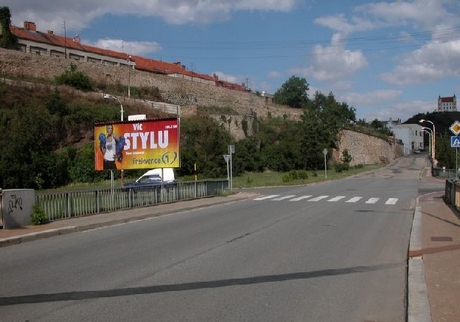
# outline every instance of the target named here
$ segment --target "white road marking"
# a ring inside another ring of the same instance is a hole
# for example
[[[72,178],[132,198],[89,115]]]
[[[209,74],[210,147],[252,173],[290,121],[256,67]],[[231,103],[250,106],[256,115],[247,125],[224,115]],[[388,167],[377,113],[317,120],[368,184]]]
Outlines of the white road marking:
[[[399,198],[389,198],[386,202],[385,204],[390,205],[395,205],[397,203],[398,199]]]
[[[253,199],[256,200],[263,200],[272,198],[280,196],[278,195],[269,195],[267,196],[260,197]]]
[[[348,203],[355,203],[362,199],[362,197],[354,197],[346,201]]]
[[[337,196],[333,198],[332,198],[326,201],[331,202],[336,202],[346,197],[344,196]]]
[[[305,195],[303,196],[299,196],[301,197],[294,198],[288,201],[299,201],[305,199],[307,199],[311,197],[311,195]]]
[[[295,195],[288,195],[286,196],[279,197],[277,198],[271,200],[273,201],[278,201],[293,198],[291,197],[295,197]]]
[[[310,201],[319,201],[328,197],[330,196],[327,195],[323,195],[321,196],[307,200]]]
[[[381,198],[377,198],[373,197],[375,198],[369,198],[366,202],[366,204],[374,204]]]
[[[265,196],[261,196],[257,198],[253,199],[258,201],[265,200],[280,201],[290,199],[287,201],[299,201],[309,199],[306,201],[310,201],[314,202],[323,200],[330,197],[327,195],[323,195],[316,197],[312,198],[311,199],[312,195],[304,195],[297,197],[294,195],[284,195],[286,196],[278,195],[269,195]],[[346,198],[346,196],[339,195],[341,196],[336,196],[331,198],[326,201],[330,202],[337,202]],[[347,203],[356,203],[364,197],[356,196],[344,201]],[[399,198],[388,198],[385,204],[388,205],[394,205],[398,202]],[[373,197],[368,199],[365,203],[368,204],[375,204],[382,198]]]

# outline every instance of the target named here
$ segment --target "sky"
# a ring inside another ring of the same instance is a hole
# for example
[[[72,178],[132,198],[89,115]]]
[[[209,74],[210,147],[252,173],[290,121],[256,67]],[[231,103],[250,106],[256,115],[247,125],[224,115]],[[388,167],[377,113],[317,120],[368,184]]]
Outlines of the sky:
[[[403,122],[418,113],[430,113],[436,110],[438,96],[460,96],[460,0],[367,1],[363,0],[124,0],[3,0],[2,5],[10,8],[12,25],[22,27],[25,20],[35,22],[39,31],[53,30],[55,34],[69,37],[80,36],[82,43],[168,62],[180,62],[189,70],[208,75],[217,74],[220,79],[240,84],[244,83],[253,91],[274,93],[292,76],[307,79],[310,99],[318,91],[326,95],[332,92],[338,102],[344,102],[355,109],[357,118],[368,121],[398,119]]]

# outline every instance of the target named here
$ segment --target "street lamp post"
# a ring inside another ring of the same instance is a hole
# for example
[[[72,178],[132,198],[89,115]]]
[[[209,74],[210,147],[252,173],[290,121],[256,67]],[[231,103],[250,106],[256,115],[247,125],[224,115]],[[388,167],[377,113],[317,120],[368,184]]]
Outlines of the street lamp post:
[[[431,129],[426,127],[422,127],[422,131],[426,132],[427,134],[428,132],[429,138],[429,151],[432,156],[432,131]]]
[[[436,153],[435,155],[436,147],[436,141],[435,136],[436,138],[436,132],[435,125],[432,121],[423,119],[422,119],[418,122],[423,123],[421,122],[426,122],[431,123],[433,127],[432,132],[432,155],[433,163],[436,163]]]
[[[120,100],[116,97],[112,95],[108,94],[104,94],[104,99],[114,99],[118,101],[120,105],[121,109],[120,111],[121,115],[121,121],[123,121],[123,119],[124,111],[123,106]]]
[[[128,63],[128,98],[130,98],[130,81],[131,65],[131,60],[132,56],[130,54],[127,61]]]
[[[115,96],[108,94],[104,94],[104,99],[114,99],[118,101],[120,105],[121,121],[125,120],[124,119],[124,111],[123,106],[120,100]],[[124,180],[124,172],[122,168],[121,171],[121,176],[120,174],[121,179],[121,183],[123,186]],[[112,188],[113,186],[113,170],[111,174]]]

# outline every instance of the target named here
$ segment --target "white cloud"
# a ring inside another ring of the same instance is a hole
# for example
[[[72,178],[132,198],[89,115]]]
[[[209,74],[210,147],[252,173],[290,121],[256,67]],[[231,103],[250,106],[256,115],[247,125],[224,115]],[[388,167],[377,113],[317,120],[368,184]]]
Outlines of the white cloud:
[[[460,77],[460,38],[442,43],[437,41],[433,41],[414,51],[405,57],[402,58],[400,64],[390,72],[380,75],[383,80],[391,84],[404,85],[422,83],[436,81],[446,77]]]
[[[373,22],[358,17],[354,17],[353,19],[355,23],[353,24],[348,22],[346,18],[343,14],[339,14],[339,15],[319,17],[320,18],[315,19],[315,23],[331,29],[337,32],[344,34],[348,34],[359,31],[365,31],[370,30],[374,28]]]
[[[156,52],[161,50],[161,46],[155,42],[127,42],[120,39],[100,39],[93,45],[100,48],[115,50],[114,51],[122,52],[134,55],[139,55],[141,56],[147,54]]]
[[[398,90],[376,90],[371,92],[363,93],[355,93],[351,92],[340,96],[340,101],[346,101],[349,105],[370,106],[374,107],[379,106],[384,106],[391,102],[395,101],[399,97],[402,95],[402,91]]]
[[[272,71],[268,73],[268,77],[269,79],[273,79],[280,78],[281,77],[281,73],[277,71]]]
[[[361,51],[355,51],[344,49],[345,42],[340,34],[334,34],[330,45],[324,47],[320,45],[316,45],[311,55],[311,59],[312,63],[309,67],[292,69],[291,72],[302,75],[306,77],[312,77],[320,81],[326,81],[343,79],[366,67],[368,63]]]
[[[433,28],[441,21],[445,22],[450,21],[454,22],[456,18],[453,14],[448,11],[445,7],[450,4],[455,5],[455,0],[416,0],[412,1],[375,2],[361,5],[355,8],[355,13],[363,15],[374,19],[379,25],[384,26],[406,25],[412,23],[423,28]]]
[[[24,21],[34,21],[40,30],[57,30],[61,28],[64,20],[71,30],[78,32],[89,25],[93,20],[106,14],[143,16],[160,18],[170,23],[175,24],[197,23],[204,24],[216,21],[228,20],[232,12],[252,10],[271,11],[280,11],[284,12],[293,10],[298,0],[215,0],[211,1],[205,0],[133,0],[129,1],[121,0],[81,0],[77,1],[69,0],[61,0],[57,1],[45,0],[38,1],[34,0],[4,0],[2,5],[9,7],[12,15],[12,23],[21,27]]]
[[[225,81],[237,84],[241,84],[245,82],[246,80],[246,78],[242,76],[229,75],[219,71],[215,71],[215,72],[211,73],[218,76],[219,80]]]
[[[364,118],[368,121],[375,119],[382,120],[397,119],[401,119],[402,122],[404,122],[412,116],[420,113],[433,112],[436,108],[431,100],[430,102],[424,101],[410,101],[396,104],[393,106],[376,110],[371,111],[367,111],[364,109],[363,117],[359,118]]]

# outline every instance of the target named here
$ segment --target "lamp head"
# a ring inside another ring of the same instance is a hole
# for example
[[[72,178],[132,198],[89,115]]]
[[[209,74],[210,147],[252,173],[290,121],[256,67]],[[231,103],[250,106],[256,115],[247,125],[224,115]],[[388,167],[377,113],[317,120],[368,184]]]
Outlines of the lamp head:
[[[426,120],[422,119],[418,121],[421,123],[425,121]]]
[[[105,99],[109,99],[113,97],[109,94],[104,94],[103,98]]]

